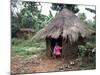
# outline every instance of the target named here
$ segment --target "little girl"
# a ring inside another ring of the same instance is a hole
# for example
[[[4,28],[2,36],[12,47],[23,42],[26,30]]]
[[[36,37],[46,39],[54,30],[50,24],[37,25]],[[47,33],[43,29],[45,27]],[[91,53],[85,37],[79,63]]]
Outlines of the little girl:
[[[54,48],[53,53],[53,54],[57,56],[60,56],[61,54],[61,49],[62,49],[58,44],[57,46],[57,42]]]

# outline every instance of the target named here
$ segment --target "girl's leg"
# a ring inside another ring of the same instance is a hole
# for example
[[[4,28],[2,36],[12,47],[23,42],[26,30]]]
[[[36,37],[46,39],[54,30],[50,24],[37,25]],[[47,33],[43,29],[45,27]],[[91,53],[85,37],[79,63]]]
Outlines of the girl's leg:
[[[56,59],[57,58],[55,54],[53,54],[53,58]]]

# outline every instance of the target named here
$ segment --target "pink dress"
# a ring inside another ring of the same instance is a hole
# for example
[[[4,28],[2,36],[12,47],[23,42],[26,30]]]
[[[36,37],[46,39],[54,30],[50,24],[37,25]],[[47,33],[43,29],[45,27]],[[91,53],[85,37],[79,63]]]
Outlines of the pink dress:
[[[53,52],[55,55],[61,55],[61,47],[59,46],[55,46]]]

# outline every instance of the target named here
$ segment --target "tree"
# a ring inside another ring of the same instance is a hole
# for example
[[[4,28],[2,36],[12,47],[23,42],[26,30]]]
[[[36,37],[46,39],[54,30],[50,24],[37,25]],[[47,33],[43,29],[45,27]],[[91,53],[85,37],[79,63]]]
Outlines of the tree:
[[[89,25],[93,25],[91,26],[96,29],[96,16],[93,17],[94,21],[89,21],[91,20],[87,21],[88,26]],[[91,12],[92,13],[96,14],[96,10],[89,8],[84,8],[87,10]]]
[[[49,11],[49,15],[48,16],[42,15],[41,17],[44,19],[42,22],[41,26],[40,24],[40,29],[44,27],[49,21],[50,23],[50,21],[53,17],[52,13],[53,12]],[[42,17],[42,16],[43,16],[44,17]]]
[[[21,20],[22,24],[22,27],[33,28],[35,28],[35,26],[37,23],[38,15],[40,14],[41,10],[38,9],[38,6],[41,4],[34,2],[22,2],[22,4],[24,7],[21,11],[22,16],[23,14],[22,18],[22,22]]]
[[[83,51],[78,53],[81,53],[81,56],[85,56],[81,58],[85,59],[83,58],[87,56],[88,60],[88,61],[93,62],[91,63],[95,64],[96,56],[96,52],[93,50],[96,49],[96,20],[94,16],[93,20],[94,18],[93,22],[92,20],[89,20],[85,21],[86,24],[94,30],[94,34],[88,37],[85,45],[83,45],[79,46],[79,51]],[[86,7],[86,10],[90,11],[90,12],[95,14],[95,10],[93,10],[89,8],[87,9]],[[79,14],[80,17],[85,16],[81,14],[82,15]],[[84,17],[83,18],[84,20]],[[91,61],[91,60],[92,60],[93,61]],[[83,63],[84,63],[84,62],[83,61]],[[94,67],[95,67],[95,66],[94,65]]]
[[[60,11],[64,8],[66,8],[70,10],[75,13],[77,13],[79,10],[76,5],[64,4],[62,4],[52,3],[52,5],[51,9],[58,11]]]
[[[22,21],[22,25],[25,27],[33,28],[37,30],[41,29],[44,25],[44,23],[46,23],[49,18],[53,16],[52,15],[51,12],[49,16],[48,16],[41,14],[42,8],[42,7],[40,3],[36,2],[23,2],[22,5],[23,3],[24,7],[22,11],[21,11],[23,16]],[[39,5],[41,8],[39,9],[38,10]]]
[[[36,23],[37,21],[37,17],[39,13],[40,15],[40,10],[38,10],[38,7],[39,3],[33,2],[21,2],[21,4],[19,5],[19,1],[18,3],[19,0],[18,1],[16,0],[12,0],[11,3],[11,26],[12,30],[11,28],[12,32],[12,37],[16,36],[16,32],[21,28],[25,28],[23,27],[28,28],[34,28],[35,26],[34,25],[38,24]],[[15,12],[15,9],[19,9],[17,6],[22,6],[24,7],[19,11],[21,12],[16,11],[18,12]]]
[[[41,29],[43,26],[44,28],[44,26],[48,21],[49,19],[53,17],[51,11],[50,14],[48,16],[41,14],[42,7],[40,3],[38,2],[22,2],[20,6],[24,6],[23,7],[20,11],[21,12],[16,12],[15,14],[14,10],[12,11],[11,18],[11,22],[12,32],[11,30],[12,34],[12,38],[14,36],[16,36],[16,32],[21,28],[32,28],[36,30],[37,31]],[[18,5],[17,5],[15,1],[15,4],[13,3],[16,7],[16,9]],[[37,7],[41,6],[41,8],[40,9]],[[13,4],[11,7],[13,8]]]
[[[96,14],[96,11],[94,9],[88,8],[84,8],[87,10],[91,12],[92,13]]]
[[[78,15],[81,20],[83,21],[87,18],[86,17],[85,13],[79,13]]]
[[[90,20],[86,21],[87,25],[91,26],[92,28],[96,29],[96,20],[94,18],[94,21],[93,21]]]
[[[19,27],[18,28],[19,24],[19,19],[20,21],[18,14],[17,16],[18,12],[18,5],[20,5],[20,1],[18,0],[11,0],[11,35],[12,33],[11,37],[16,37],[16,34],[14,34],[18,31]],[[17,10],[17,12],[14,11]]]

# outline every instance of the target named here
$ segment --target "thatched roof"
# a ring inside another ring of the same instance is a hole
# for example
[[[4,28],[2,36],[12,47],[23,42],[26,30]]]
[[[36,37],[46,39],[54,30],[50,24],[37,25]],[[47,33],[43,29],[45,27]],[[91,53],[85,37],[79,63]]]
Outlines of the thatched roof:
[[[34,32],[36,30],[29,28],[21,28],[20,31],[25,32]]]
[[[36,34],[33,38],[40,39],[47,38],[45,37],[58,38],[60,36],[64,37],[62,38],[67,38],[67,36],[70,40],[71,41],[76,41],[80,35],[81,36],[83,37],[83,38],[88,36],[89,35],[94,32],[94,31],[87,27],[89,26],[85,25],[85,23],[84,23],[73,13],[67,9],[64,9],[58,13],[55,17],[55,18],[51,20],[48,24],[49,25],[47,25],[42,29],[38,32]]]

